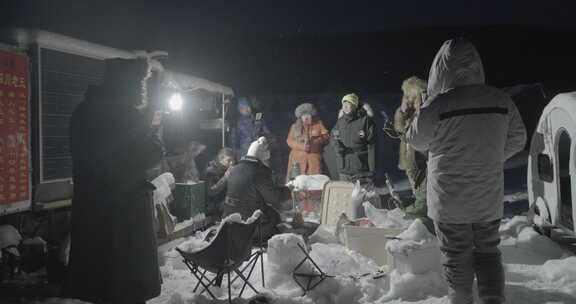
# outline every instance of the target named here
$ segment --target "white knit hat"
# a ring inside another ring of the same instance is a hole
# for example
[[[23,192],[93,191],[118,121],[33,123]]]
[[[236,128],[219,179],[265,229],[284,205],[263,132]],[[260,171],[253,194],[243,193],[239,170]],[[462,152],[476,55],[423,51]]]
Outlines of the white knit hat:
[[[261,137],[256,140],[257,141],[252,142],[247,152],[246,156],[256,158],[266,165],[268,165],[268,162],[270,158],[270,152],[268,146],[268,142],[265,137]]]

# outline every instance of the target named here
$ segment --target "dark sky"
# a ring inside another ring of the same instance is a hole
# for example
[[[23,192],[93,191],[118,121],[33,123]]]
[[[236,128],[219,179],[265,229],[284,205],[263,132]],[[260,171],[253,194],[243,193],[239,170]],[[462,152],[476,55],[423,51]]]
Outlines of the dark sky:
[[[326,37],[332,37],[328,44],[335,52],[328,57],[342,65],[348,52],[351,57],[362,56],[364,48],[372,48],[373,39],[379,39],[377,47],[384,48],[385,44],[398,45],[403,35],[396,35],[396,40],[385,41],[386,35],[365,35],[365,40],[353,39],[334,40],[334,36],[343,35],[350,38],[352,33],[378,32],[383,33],[434,27],[463,28],[500,25],[518,25],[541,29],[576,29],[573,4],[563,7],[552,1],[481,1],[379,1],[375,2],[347,1],[204,1],[183,0],[163,1],[141,1],[17,0],[2,0],[2,19],[7,25],[48,30],[81,39],[123,49],[167,50],[170,55],[168,66],[193,74],[240,87],[248,91],[263,89],[259,85],[263,79],[269,79],[271,74],[296,73],[291,69],[284,70],[282,65],[276,65],[272,71],[269,63],[299,56],[298,69],[313,69],[317,57],[305,57],[319,47],[317,42],[310,42],[309,36],[321,41]],[[378,77],[383,73],[371,71],[368,65],[359,70],[347,69],[347,73],[368,73]],[[431,49],[424,61],[428,61],[442,41],[422,47]],[[389,64],[379,57],[375,69],[381,70]],[[400,58],[389,57],[390,65]],[[403,40],[420,39],[413,35]],[[398,57],[401,51],[391,53]]]
[[[482,1],[379,1],[374,2],[352,1],[279,1],[196,1],[192,0],[146,1],[117,1],[39,0],[33,1],[3,0],[4,5],[12,6],[12,11],[17,13],[15,20],[23,25],[39,27],[54,31],[99,38],[105,33],[112,36],[105,40],[125,39],[137,33],[143,41],[153,41],[154,37],[175,33],[188,33],[192,36],[199,35],[255,34],[259,33],[279,35],[301,32],[318,33],[381,31],[407,27],[512,24],[522,24],[548,26],[574,26],[574,10],[554,2],[532,1]]]

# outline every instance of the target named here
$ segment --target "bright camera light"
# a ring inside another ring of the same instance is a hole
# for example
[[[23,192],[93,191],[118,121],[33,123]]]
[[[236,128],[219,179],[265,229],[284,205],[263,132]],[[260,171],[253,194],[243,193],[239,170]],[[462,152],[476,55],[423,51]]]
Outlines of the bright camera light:
[[[179,93],[175,93],[170,97],[169,102],[169,104],[170,110],[174,111],[178,111],[182,109],[183,104],[183,100],[181,94]]]

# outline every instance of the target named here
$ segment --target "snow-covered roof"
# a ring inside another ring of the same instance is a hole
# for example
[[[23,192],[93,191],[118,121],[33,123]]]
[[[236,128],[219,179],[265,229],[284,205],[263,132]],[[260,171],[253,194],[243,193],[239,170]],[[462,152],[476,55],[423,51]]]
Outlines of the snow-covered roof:
[[[230,88],[225,86],[208,80],[193,76],[181,73],[179,73],[167,70],[165,71],[164,80],[166,85],[173,87],[183,90],[187,90],[204,89],[213,92],[217,92],[226,95],[234,96],[234,91]]]
[[[2,31],[0,37],[7,38],[7,42],[16,44],[19,48],[25,48],[31,44],[37,44],[41,47],[53,50],[102,60],[112,58],[124,58],[128,59],[146,56],[152,57],[160,55],[167,56],[166,52],[161,51],[147,52],[139,50],[129,51],[110,47],[43,30],[17,29],[8,29]],[[165,77],[167,84],[173,87],[186,90],[191,89],[205,89],[209,91],[221,93],[227,95],[235,95],[232,89],[223,85],[201,78],[189,75],[165,70]],[[154,65],[162,69],[162,64],[158,61],[153,59]]]
[[[18,29],[5,30],[4,35],[14,43],[21,47],[25,47],[31,44],[37,44],[41,47],[54,50],[98,59],[119,58],[124,58],[128,59],[137,57],[135,52],[128,51],[114,48],[90,42],[55,33],[42,30]]]

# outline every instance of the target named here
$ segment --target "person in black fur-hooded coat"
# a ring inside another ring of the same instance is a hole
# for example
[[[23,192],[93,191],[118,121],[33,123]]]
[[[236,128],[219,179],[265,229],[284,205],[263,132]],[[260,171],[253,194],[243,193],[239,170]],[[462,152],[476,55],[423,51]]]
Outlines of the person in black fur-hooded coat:
[[[73,166],[74,191],[72,209],[71,242],[70,261],[64,296],[97,303],[142,303],[159,295],[161,290],[161,279],[158,262],[156,238],[153,223],[153,204],[152,197],[154,186],[148,182],[147,170],[159,164],[164,150],[152,133],[151,127],[139,110],[142,106],[146,80],[150,73],[149,63],[145,60],[110,59],[106,61],[106,71],[103,86],[91,88],[83,102],[77,107],[72,116],[70,129]]]

